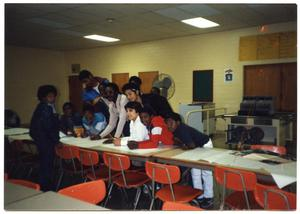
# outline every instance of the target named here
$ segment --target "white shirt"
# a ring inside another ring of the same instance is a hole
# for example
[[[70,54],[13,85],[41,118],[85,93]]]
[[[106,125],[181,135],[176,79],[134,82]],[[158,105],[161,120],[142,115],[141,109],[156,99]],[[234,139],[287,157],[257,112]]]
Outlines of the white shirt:
[[[122,94],[119,94],[115,103],[102,99],[108,104],[110,117],[109,120],[109,122],[107,126],[104,131],[100,134],[101,138],[105,137],[106,136],[111,133],[116,126],[117,125],[117,127],[114,138],[115,137],[118,138],[121,136],[126,120],[127,117],[125,107],[123,107],[127,104],[128,100],[126,96]],[[118,119],[119,119],[118,126],[117,123]]]
[[[132,119],[130,122],[130,136],[128,137],[123,137],[121,140],[121,145],[127,145],[128,141],[132,140],[133,141],[141,141],[148,140],[149,138],[148,131],[146,127],[141,121],[139,115],[134,122]]]

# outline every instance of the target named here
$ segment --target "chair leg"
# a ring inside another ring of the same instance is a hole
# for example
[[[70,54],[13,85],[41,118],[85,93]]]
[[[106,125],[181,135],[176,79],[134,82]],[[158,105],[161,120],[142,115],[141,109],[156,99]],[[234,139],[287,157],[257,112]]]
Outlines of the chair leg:
[[[141,192],[142,191],[140,186],[138,189],[137,187],[136,195],[134,203],[134,209],[135,211],[138,204],[140,198]]]
[[[59,188],[63,177],[63,173],[64,175],[63,171],[62,171],[59,177],[59,179],[56,187],[56,191],[58,191]]]
[[[152,198],[151,201],[150,207],[149,210],[151,211],[153,207],[155,199],[156,198]]]
[[[114,185],[113,183],[111,184],[110,184],[108,193],[104,204],[104,207],[106,207],[108,201],[111,196],[112,189]]]

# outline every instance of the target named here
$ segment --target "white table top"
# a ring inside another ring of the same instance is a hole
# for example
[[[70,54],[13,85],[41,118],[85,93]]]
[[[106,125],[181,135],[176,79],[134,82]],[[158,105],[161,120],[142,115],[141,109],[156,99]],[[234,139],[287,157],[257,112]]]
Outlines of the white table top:
[[[61,194],[50,191],[49,191],[29,198],[12,203],[11,203],[3,208],[5,208],[5,210],[14,211],[22,211],[20,210],[26,211],[31,210],[36,211],[40,210],[51,211],[68,210],[71,211],[104,210],[108,210],[106,208],[85,202],[77,199],[62,195]]]
[[[5,135],[8,136],[13,135],[17,135],[22,134],[29,133],[29,129],[27,128],[7,128],[9,129],[5,129]]]
[[[163,158],[167,163],[167,160],[175,160],[182,161],[188,163],[188,162],[196,164],[201,162],[202,166],[206,162],[209,166],[220,165],[236,168],[240,168],[252,171],[262,171],[269,173],[273,178],[279,188],[281,188],[294,182],[296,182],[296,161],[288,161],[285,163],[274,165],[263,163],[257,160],[247,158],[232,154],[238,151],[216,148],[197,148],[192,150],[176,150],[164,152],[158,154],[154,154],[153,157],[159,158]]]
[[[4,185],[4,203],[5,205],[16,201],[20,200],[36,195],[43,193],[42,191],[38,191],[30,188],[15,184],[9,182],[5,182]]]

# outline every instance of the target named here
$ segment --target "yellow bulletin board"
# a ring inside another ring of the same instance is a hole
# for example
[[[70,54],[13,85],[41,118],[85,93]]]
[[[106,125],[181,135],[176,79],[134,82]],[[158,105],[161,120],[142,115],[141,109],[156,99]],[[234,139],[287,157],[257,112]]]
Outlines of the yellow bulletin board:
[[[284,33],[280,33],[279,42],[279,57],[282,58],[296,57],[297,55],[297,36],[296,32],[286,32]]]
[[[239,59],[240,61],[247,60],[256,60],[257,54],[257,36],[245,36],[240,38],[240,50]]]
[[[297,57],[297,36],[296,32],[280,32],[282,33],[277,33],[240,37],[239,58],[240,61],[252,60],[275,59],[284,58]]]

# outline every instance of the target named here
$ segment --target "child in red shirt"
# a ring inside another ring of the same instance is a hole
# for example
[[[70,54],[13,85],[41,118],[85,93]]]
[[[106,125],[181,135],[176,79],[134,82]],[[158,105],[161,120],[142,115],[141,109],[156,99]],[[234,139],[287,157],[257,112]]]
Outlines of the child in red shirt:
[[[140,149],[153,148],[157,148],[159,144],[160,143],[161,143],[165,145],[172,145],[174,144],[173,140],[173,136],[172,132],[169,131],[166,124],[165,125],[164,119],[160,116],[155,116],[153,111],[151,107],[147,106],[144,106],[140,114],[140,117],[142,122],[147,128],[149,132],[149,140],[141,141],[140,142],[132,141],[128,142],[128,147],[131,149]]]

